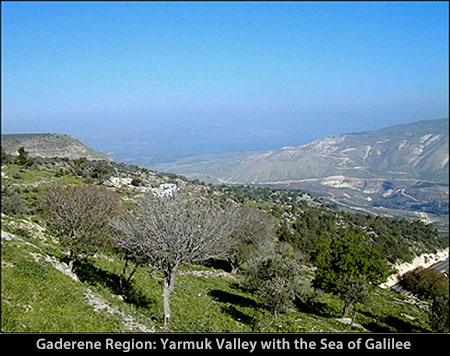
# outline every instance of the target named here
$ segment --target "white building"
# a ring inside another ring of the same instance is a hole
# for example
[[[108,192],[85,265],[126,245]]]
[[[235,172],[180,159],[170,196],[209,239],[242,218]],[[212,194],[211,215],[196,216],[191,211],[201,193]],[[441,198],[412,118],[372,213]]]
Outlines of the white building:
[[[124,178],[114,177],[110,177],[110,181],[114,186],[129,185],[131,184],[132,178]]]
[[[160,185],[159,188],[153,188],[152,191],[153,194],[158,196],[161,197],[173,196],[173,194],[176,190],[176,184],[165,183]]]

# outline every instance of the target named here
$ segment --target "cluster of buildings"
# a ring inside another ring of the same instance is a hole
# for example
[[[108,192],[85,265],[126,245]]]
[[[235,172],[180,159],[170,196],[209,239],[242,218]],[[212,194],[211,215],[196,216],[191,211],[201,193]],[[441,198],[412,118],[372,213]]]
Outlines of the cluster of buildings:
[[[165,184],[160,184],[159,187],[153,187],[155,188],[147,187],[139,187],[140,190],[144,192],[146,191],[150,191],[155,195],[160,197],[164,197],[173,196],[173,195],[177,188],[176,184],[170,183],[163,183]],[[133,178],[131,178],[110,177],[110,181],[114,186],[118,187],[123,186],[127,186],[131,185],[132,179]]]

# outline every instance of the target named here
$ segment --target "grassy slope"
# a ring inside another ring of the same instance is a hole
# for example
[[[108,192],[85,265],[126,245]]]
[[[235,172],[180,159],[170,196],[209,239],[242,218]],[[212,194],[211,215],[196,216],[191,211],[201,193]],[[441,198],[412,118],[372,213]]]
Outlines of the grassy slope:
[[[162,285],[142,267],[136,272],[130,289],[125,296],[118,295],[118,280],[124,262],[113,256],[97,257],[76,266],[77,282],[54,266],[63,267],[65,254],[56,243],[44,234],[33,236],[33,223],[16,220],[3,219],[4,228],[16,233],[11,241],[2,238],[2,332],[133,332],[160,331],[162,326]],[[335,320],[339,317],[342,306],[341,302],[332,295],[324,294],[320,304],[313,310],[293,309],[273,321],[269,311],[259,304],[255,296],[239,288],[239,278],[201,277],[192,274],[192,270],[205,270],[214,274],[218,270],[197,266],[188,266],[178,278],[177,285],[172,297],[174,320],[170,331],[179,332],[337,332],[362,331],[358,328],[346,326]],[[356,322],[363,325],[368,331],[407,332],[428,331],[425,312],[409,303],[401,295],[379,289],[373,296],[371,304],[360,308],[356,316]],[[405,315],[413,316],[417,321],[409,321]]]
[[[123,261],[116,256],[98,256],[84,262],[75,268],[76,275],[68,273],[65,264],[67,253],[54,238],[46,233],[42,222],[34,215],[26,219],[2,217],[2,229],[14,235],[2,236],[1,292],[2,300],[1,332],[162,332],[162,287],[159,281],[151,276],[143,267],[134,274],[130,290],[123,296],[118,293],[118,280],[123,268]],[[170,331],[181,332],[360,332],[360,328],[347,326],[337,321],[343,305],[336,297],[326,294],[313,309],[295,308],[273,320],[270,312],[261,305],[255,296],[239,288],[239,276],[224,278],[216,274],[224,271],[198,266],[187,266],[177,280],[176,288],[172,296],[173,321]],[[366,306],[359,306],[356,321],[368,331],[383,332],[406,332],[429,331],[426,312],[409,302],[402,296],[394,292],[379,289],[373,296],[371,303]],[[25,185],[45,181],[77,182],[80,178],[71,176],[56,178],[49,171],[23,170],[19,182]],[[203,270],[213,275],[209,277],[200,277],[193,274],[193,270]],[[3,171],[11,177],[16,168],[12,166]]]

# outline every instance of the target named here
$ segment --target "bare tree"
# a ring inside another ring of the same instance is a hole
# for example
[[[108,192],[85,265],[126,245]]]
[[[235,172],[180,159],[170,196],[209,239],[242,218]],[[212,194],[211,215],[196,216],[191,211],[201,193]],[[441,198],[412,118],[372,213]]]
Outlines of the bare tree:
[[[152,260],[152,250],[147,248],[145,243],[148,231],[143,223],[144,217],[141,211],[139,211],[139,206],[122,211],[119,217],[118,215],[109,222],[113,228],[112,242],[116,252],[123,255],[125,262],[122,274],[120,280],[120,290],[124,293],[125,288],[129,283],[133,275],[139,266],[147,264]],[[126,273],[129,262],[134,263],[134,267],[127,278]]]
[[[269,252],[273,248],[274,242],[274,229],[275,225],[273,219],[263,212],[255,208],[248,206],[236,206],[228,206],[227,211],[228,219],[231,225],[229,244],[230,252],[228,258],[232,268],[232,273],[236,273],[239,269],[242,263],[256,257]]]
[[[176,194],[172,197],[156,197],[151,194],[147,194],[138,201],[135,208],[127,210],[120,219],[115,219],[112,224],[116,230],[122,232],[122,245],[135,257],[145,259],[161,273],[163,282],[164,326],[167,330],[171,320],[170,297],[175,287],[176,277],[180,267],[188,263],[196,263],[215,258],[223,258],[228,255],[229,247],[228,237],[231,226],[222,209],[211,200],[189,195]]]
[[[120,208],[118,196],[104,188],[90,185],[56,185],[47,189],[41,197],[40,201],[40,205],[47,223],[48,229],[60,238],[62,245],[67,247],[70,251],[69,264],[70,268],[73,269],[73,264],[81,255],[92,254],[107,246],[109,241],[108,237],[111,231],[111,227],[109,223],[111,217],[118,214]]]

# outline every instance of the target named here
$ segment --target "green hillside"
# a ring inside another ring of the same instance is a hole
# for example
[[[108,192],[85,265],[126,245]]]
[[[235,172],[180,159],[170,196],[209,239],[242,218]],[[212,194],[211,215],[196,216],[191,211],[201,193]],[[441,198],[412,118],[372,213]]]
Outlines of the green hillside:
[[[118,281],[124,262],[111,256],[99,256],[79,265],[73,274],[68,275],[64,259],[65,253],[48,237],[44,238],[33,233],[35,226],[28,221],[10,220],[3,225],[17,233],[9,239],[2,236],[2,332],[162,332],[162,305],[160,298],[162,287],[143,267],[136,272],[130,288],[125,295],[118,294]],[[170,331],[177,332],[359,332],[363,331],[408,332],[430,331],[427,312],[421,309],[422,305],[414,305],[405,297],[394,292],[378,289],[373,295],[371,305],[359,307],[353,328],[339,321],[342,304],[337,298],[326,293],[314,308],[299,307],[282,314],[273,322],[271,314],[251,293],[241,290],[238,286],[240,276],[233,276],[222,270],[200,266],[191,266],[183,271],[178,281],[179,285],[173,296],[173,321]]]
[[[108,248],[76,261],[72,271],[69,267],[69,249],[63,242],[64,235],[57,236],[43,216],[40,200],[47,188],[55,184],[102,187],[119,195],[124,208],[145,191],[170,184],[175,185],[178,190],[223,203],[232,202],[238,206],[254,208],[273,219],[276,229],[272,249],[288,260],[297,262],[303,285],[302,296],[297,296],[292,305],[275,317],[260,295],[244,286],[246,268],[252,263],[250,259],[242,264],[237,273],[233,273],[227,260],[211,260],[201,264],[186,264],[180,268],[171,301],[173,316],[169,331],[174,332],[421,332],[434,331],[428,315],[431,300],[416,298],[376,287],[370,292],[370,301],[356,305],[353,324],[348,326],[349,319],[342,319],[343,301],[333,293],[314,289],[311,284],[315,277],[314,256],[322,233],[333,235],[344,229],[354,231],[364,237],[365,243],[375,246],[393,261],[410,260],[413,256],[448,246],[448,238],[438,234],[435,229],[422,223],[370,217],[342,212],[302,191],[288,191],[280,189],[220,186],[216,187],[188,181],[182,177],[157,173],[139,167],[104,161],[92,162],[81,159],[70,160],[66,158],[40,159],[30,166],[22,166],[7,158],[2,160],[2,276],[1,283],[2,305],[1,332],[164,332],[161,274],[145,265],[139,266],[125,289],[120,287],[125,265],[123,256]],[[134,265],[130,262],[124,274],[129,275]]]

